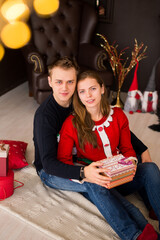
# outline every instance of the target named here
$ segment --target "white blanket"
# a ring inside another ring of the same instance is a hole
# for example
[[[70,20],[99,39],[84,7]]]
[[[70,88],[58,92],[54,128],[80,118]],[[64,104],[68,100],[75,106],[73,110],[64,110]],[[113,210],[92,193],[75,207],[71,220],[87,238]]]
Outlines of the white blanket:
[[[31,224],[37,228],[50,236],[55,240],[95,240],[99,239],[104,240],[112,240],[110,239],[118,240],[119,238],[116,234],[107,223],[99,212],[97,208],[80,194],[72,192],[55,190],[49,188],[44,186],[41,182],[35,171],[34,167],[30,165],[30,166],[25,168],[21,170],[14,171],[15,175],[15,180],[21,181],[25,186],[15,189],[14,194],[10,197],[1,202],[0,207],[1,208],[13,214],[26,222]],[[138,199],[136,195],[132,195],[128,197],[130,201],[135,202],[145,215],[147,217],[148,213],[142,201]],[[156,230],[158,230],[158,221],[149,221],[155,226]],[[19,185],[19,183],[15,182],[15,187]]]

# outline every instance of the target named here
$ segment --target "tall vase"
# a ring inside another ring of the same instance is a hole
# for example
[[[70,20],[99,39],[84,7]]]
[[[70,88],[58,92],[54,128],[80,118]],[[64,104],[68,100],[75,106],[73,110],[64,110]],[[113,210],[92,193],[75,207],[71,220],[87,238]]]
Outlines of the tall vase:
[[[123,109],[124,107],[124,103],[122,101],[120,97],[120,89],[119,87],[116,98],[112,101],[111,105],[113,105],[117,107],[119,107]]]

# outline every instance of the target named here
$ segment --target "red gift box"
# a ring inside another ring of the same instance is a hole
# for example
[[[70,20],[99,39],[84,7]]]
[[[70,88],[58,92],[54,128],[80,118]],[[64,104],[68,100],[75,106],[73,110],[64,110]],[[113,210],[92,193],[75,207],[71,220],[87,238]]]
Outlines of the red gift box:
[[[8,170],[7,176],[5,177],[0,177],[0,201],[4,200],[4,199],[9,197],[13,194],[14,190],[14,172],[12,170]]]
[[[9,145],[7,144],[0,144],[0,176],[7,176],[8,168],[8,159]]]

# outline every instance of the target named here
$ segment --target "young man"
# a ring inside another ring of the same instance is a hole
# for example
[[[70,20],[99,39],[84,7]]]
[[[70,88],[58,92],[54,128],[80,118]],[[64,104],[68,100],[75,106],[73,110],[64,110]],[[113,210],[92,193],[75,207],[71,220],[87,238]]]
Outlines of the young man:
[[[35,159],[34,164],[36,168],[38,174],[42,169],[48,174],[60,177],[66,178],[70,178],[79,179],[81,166],[75,166],[67,165],[57,160],[58,135],[63,123],[66,118],[72,111],[72,96],[75,90],[76,82],[78,71],[78,67],[76,63],[68,58],[64,57],[49,67],[48,70],[49,74],[48,79],[49,84],[54,92],[40,105],[35,114],[34,123],[34,139],[33,137],[35,148]],[[137,154],[142,157],[142,161],[151,161],[149,155],[147,148],[135,135],[131,133],[132,140],[132,144]]]
[[[76,167],[64,164],[57,160],[58,134],[66,117],[71,113],[72,109],[72,96],[75,90],[76,82],[78,71],[78,67],[76,63],[65,57],[59,60],[53,65],[48,68],[49,75],[48,77],[48,81],[53,91],[53,92],[41,105],[37,110],[35,114],[34,123],[34,139],[33,137],[35,148],[35,159],[34,164],[36,168],[38,174],[42,169],[48,174],[61,177],[68,178],[78,178],[80,173],[80,167],[76,165]]]

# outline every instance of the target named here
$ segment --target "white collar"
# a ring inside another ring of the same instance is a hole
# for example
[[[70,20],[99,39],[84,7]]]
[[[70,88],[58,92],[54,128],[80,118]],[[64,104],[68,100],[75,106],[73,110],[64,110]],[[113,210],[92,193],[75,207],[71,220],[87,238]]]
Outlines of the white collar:
[[[99,125],[95,125],[92,130],[93,131],[95,131],[96,128],[101,126],[104,127],[102,126],[109,127],[110,126],[110,122],[114,121],[113,120],[113,117],[112,116],[114,112],[113,107],[111,107],[109,115],[105,121],[101,124]]]

